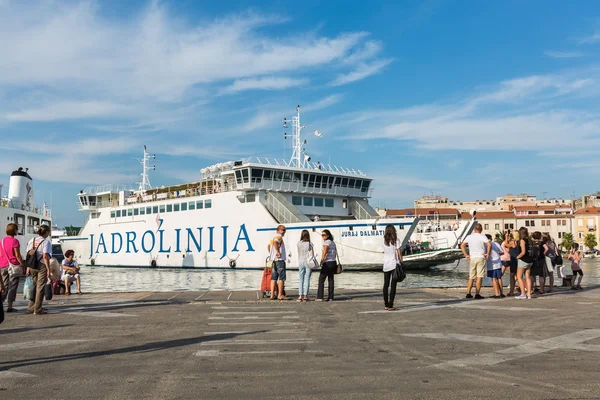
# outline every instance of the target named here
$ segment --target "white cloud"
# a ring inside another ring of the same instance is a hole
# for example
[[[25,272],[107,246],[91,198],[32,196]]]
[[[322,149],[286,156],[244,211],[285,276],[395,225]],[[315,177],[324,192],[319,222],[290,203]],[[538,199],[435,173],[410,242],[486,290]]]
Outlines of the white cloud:
[[[27,110],[10,112],[4,115],[4,119],[9,121],[22,122],[67,120],[103,117],[111,116],[113,117],[120,112],[126,111],[127,107],[108,102],[96,101],[83,101],[81,102],[67,101],[45,105],[41,107]]]
[[[370,57],[380,51],[380,44],[373,40],[365,42],[368,32],[343,32],[333,36],[324,36],[311,32],[272,36],[258,28],[286,22],[286,18],[248,13],[191,22],[159,2],[151,2],[145,9],[129,18],[109,20],[103,16],[103,2],[83,1],[76,2],[0,2],[0,87],[0,91],[10,91],[14,96],[8,101],[0,99],[1,118],[17,121],[44,121],[79,118],[91,118],[110,115],[140,120],[166,108],[175,108],[190,101],[204,101],[221,90],[236,92],[253,89],[279,89],[306,84],[306,78],[287,78],[277,77],[297,70],[305,74],[317,72],[327,80],[326,72],[352,67],[348,62]],[[365,76],[375,72],[365,71],[366,65],[373,69],[373,64],[365,64],[359,73]],[[359,79],[355,72],[349,79]]]
[[[554,58],[577,58],[585,56],[585,54],[580,52],[568,51],[545,51],[544,54],[549,57]]]
[[[592,44],[600,42],[600,33],[594,33],[594,34],[584,37],[580,38],[578,41],[579,44]]]
[[[243,91],[252,90],[280,90],[305,85],[309,83],[309,79],[297,79],[286,77],[262,77],[260,78],[240,79],[235,81],[230,85],[221,90],[221,94],[231,94]]]
[[[504,81],[491,90],[471,96],[450,105],[434,104],[395,110],[370,110],[363,113],[348,114],[354,118],[353,123],[339,128],[349,133],[349,137],[362,140],[388,139],[409,141],[422,148],[437,150],[451,149],[460,150],[498,150],[527,151],[538,153],[564,148],[566,143],[585,143],[586,148],[600,145],[600,115],[592,104],[597,104],[598,74],[588,70],[559,75],[535,76]],[[587,107],[569,107],[567,100],[577,101],[579,97],[585,101]]]
[[[339,86],[358,81],[366,78],[379,72],[393,61],[392,59],[385,59],[381,60],[377,60],[367,63],[359,63],[356,68],[356,69],[348,73],[339,74],[330,84],[333,86]]]

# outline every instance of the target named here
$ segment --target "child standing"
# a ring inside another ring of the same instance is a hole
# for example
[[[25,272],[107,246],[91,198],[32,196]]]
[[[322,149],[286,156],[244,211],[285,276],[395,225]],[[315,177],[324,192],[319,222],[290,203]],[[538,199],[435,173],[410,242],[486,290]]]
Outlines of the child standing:
[[[572,261],[571,267],[573,272],[573,276],[571,282],[571,290],[583,290],[580,285],[583,277],[583,272],[580,266],[580,262],[583,257],[582,253],[579,250],[579,244],[574,243],[568,258]],[[577,275],[579,275],[577,285],[575,282]]]
[[[492,297],[497,299],[507,297],[503,294],[502,271],[502,267],[501,256],[504,252],[501,246],[497,243],[492,240],[492,236],[486,233],[486,237],[490,240],[491,244],[491,249],[490,254],[486,262],[487,275],[492,281],[494,293]]]

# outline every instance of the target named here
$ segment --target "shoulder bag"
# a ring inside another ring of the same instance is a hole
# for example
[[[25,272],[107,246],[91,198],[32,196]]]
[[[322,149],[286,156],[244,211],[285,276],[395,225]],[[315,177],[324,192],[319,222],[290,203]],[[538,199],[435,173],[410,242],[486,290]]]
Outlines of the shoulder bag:
[[[343,267],[340,261],[339,256],[337,252],[337,248],[336,246],[336,251],[337,265],[336,269],[335,274],[340,274],[344,272]]]
[[[398,249],[396,248],[393,250],[395,251],[396,265],[396,266],[392,273],[392,279],[397,280],[395,281],[401,282],[406,278],[406,274],[402,263],[398,258]]]
[[[314,248],[311,242],[310,247],[310,252],[308,253],[307,260],[306,260],[308,265],[311,270],[317,270],[321,267],[315,256],[314,252]]]
[[[8,268],[8,272],[10,276],[19,277],[25,276],[23,268],[21,265],[17,265],[13,264],[10,262],[10,258],[4,247],[4,239],[2,239],[1,242],[2,245],[2,249],[6,257],[9,264],[7,268]]]

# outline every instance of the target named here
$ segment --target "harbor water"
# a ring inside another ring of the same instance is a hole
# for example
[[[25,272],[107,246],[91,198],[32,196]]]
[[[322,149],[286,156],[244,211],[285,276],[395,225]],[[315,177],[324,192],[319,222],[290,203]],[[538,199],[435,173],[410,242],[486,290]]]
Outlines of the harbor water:
[[[96,292],[174,291],[199,290],[259,290],[263,270],[210,269],[206,270],[180,269],[121,268],[109,267],[83,267],[82,272],[82,292]],[[402,288],[451,287],[464,287],[468,276],[468,263],[464,259],[457,262],[421,270],[409,270],[405,281],[400,284]],[[360,272],[348,271],[336,277],[335,284],[338,289],[378,289],[382,286],[383,277],[381,272]],[[600,283],[600,258],[592,259],[582,260],[582,268],[584,272],[583,286]],[[298,272],[292,269],[288,274],[286,286],[295,290],[298,283]],[[316,293],[318,270],[311,276],[311,293]],[[490,280],[486,278],[483,285],[490,286]],[[508,284],[508,273],[504,277],[504,283]],[[560,285],[561,281],[556,279],[555,284]]]

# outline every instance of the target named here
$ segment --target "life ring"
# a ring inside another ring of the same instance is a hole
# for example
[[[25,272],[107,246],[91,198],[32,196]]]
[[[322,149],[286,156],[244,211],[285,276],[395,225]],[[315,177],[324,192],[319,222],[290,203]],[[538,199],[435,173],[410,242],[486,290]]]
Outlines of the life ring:
[[[93,267],[95,264],[95,259],[92,258],[90,261],[90,263]]]
[[[150,266],[154,268],[155,267],[157,266],[156,260],[151,260]]]
[[[229,263],[230,268],[234,269],[234,267],[235,269],[237,265],[236,260],[230,260]]]

